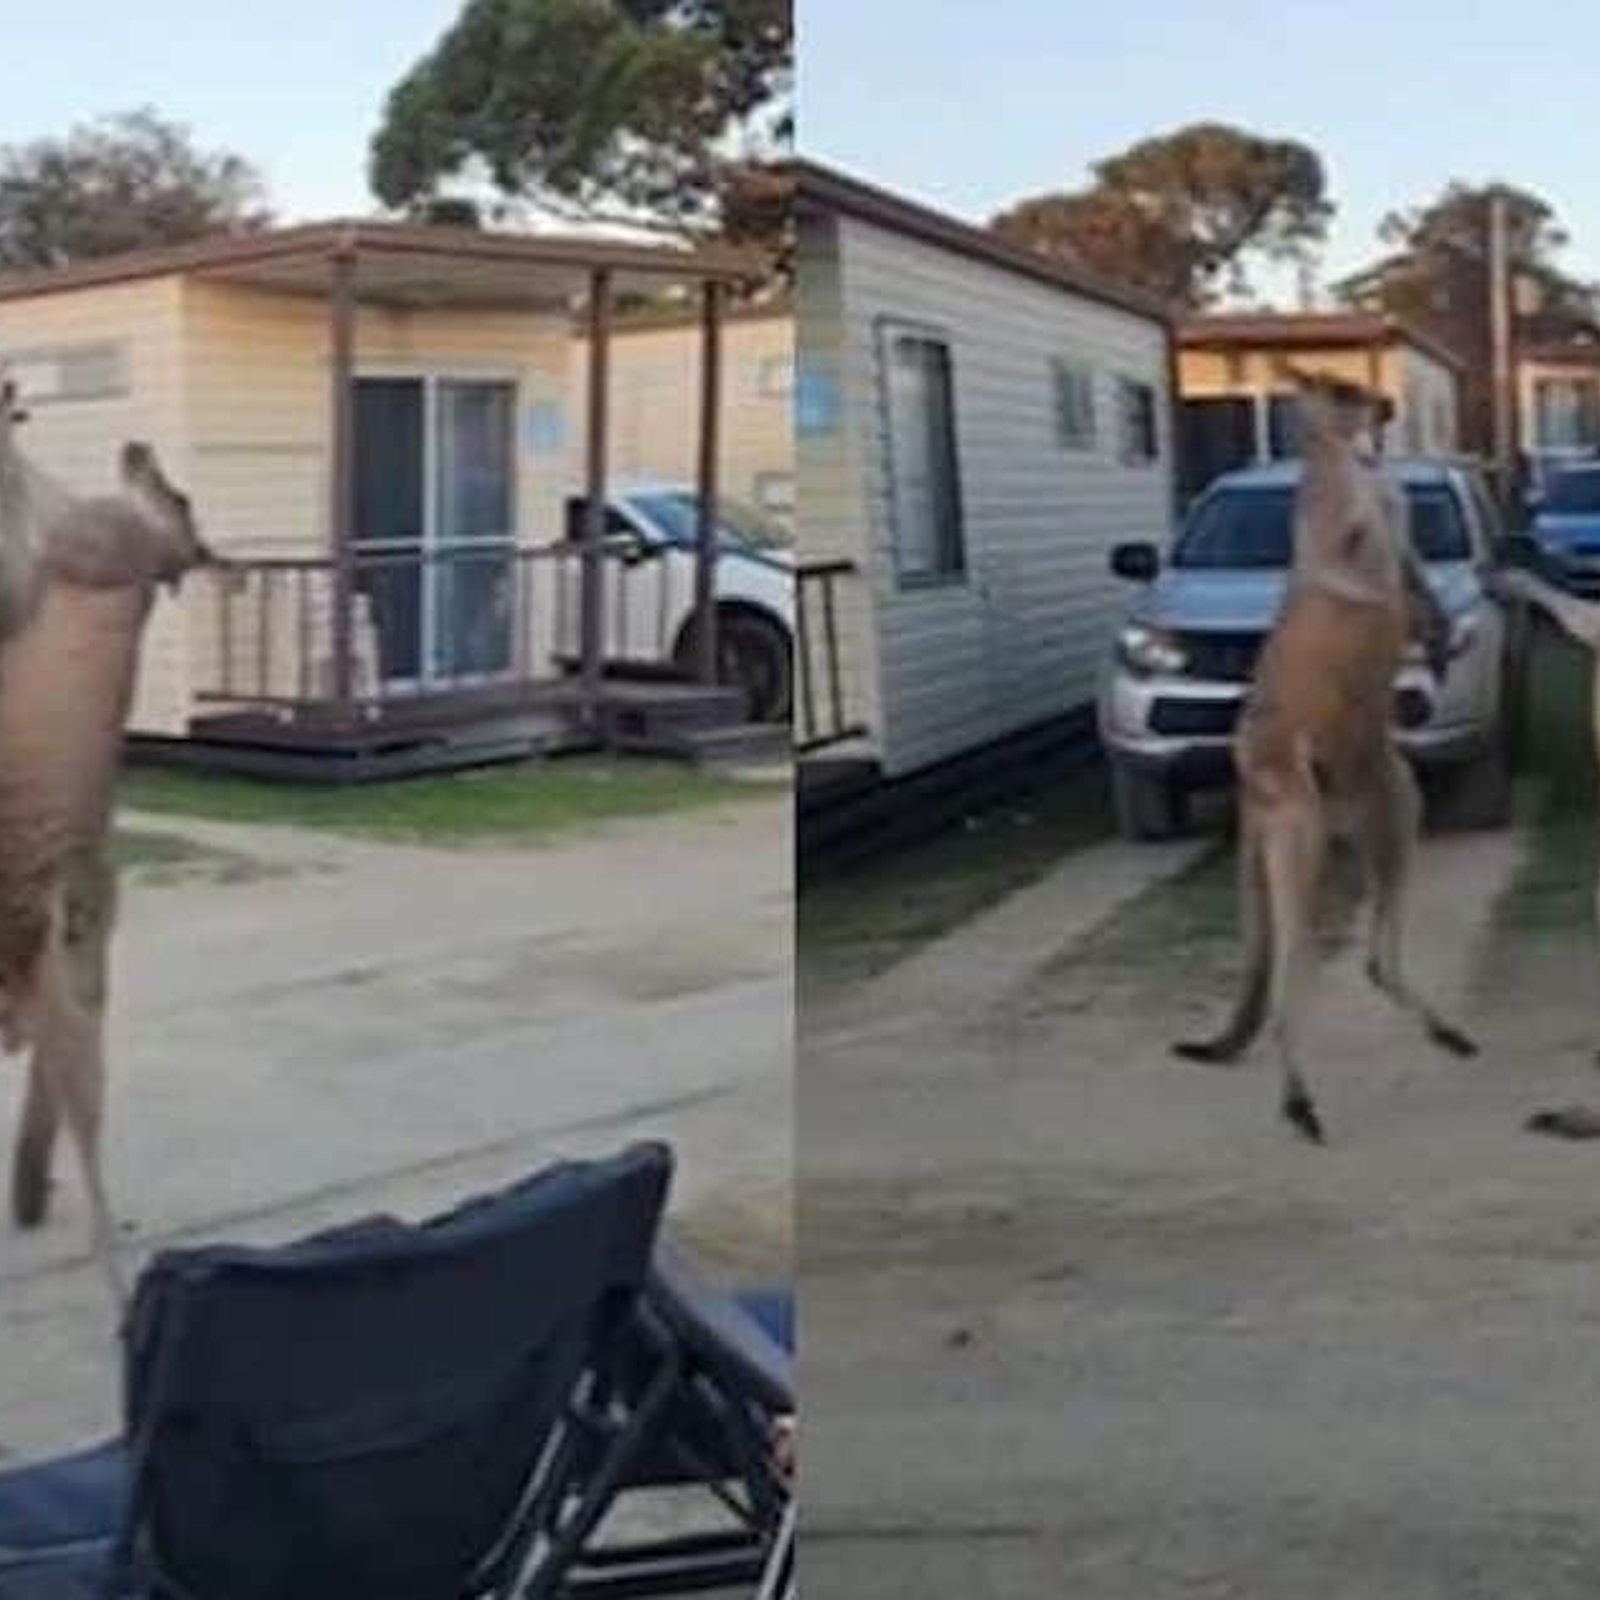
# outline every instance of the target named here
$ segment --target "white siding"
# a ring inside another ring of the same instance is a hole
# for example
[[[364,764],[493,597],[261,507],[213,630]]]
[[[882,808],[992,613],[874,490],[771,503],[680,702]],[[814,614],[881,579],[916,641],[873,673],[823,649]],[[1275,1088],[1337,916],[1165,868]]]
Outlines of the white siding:
[[[867,748],[833,753],[870,754],[881,760],[882,712],[874,609],[873,545],[858,445],[864,397],[844,383],[847,344],[835,226],[808,219],[799,230],[796,282],[796,369],[798,379],[836,391],[841,402],[836,426],[825,433],[796,431],[795,454],[800,525],[800,552],[805,563],[842,560],[856,563],[858,574],[835,583],[839,664],[845,723],[869,729]],[[822,616],[807,617],[816,693],[820,701],[830,690],[825,674]]]
[[[1123,539],[1167,539],[1174,501],[1166,331],[1154,322],[849,218],[838,229],[844,391],[875,612],[879,746],[887,774],[903,773],[1091,702],[1098,666],[1127,595],[1106,567],[1111,547]],[[951,347],[967,570],[964,579],[937,588],[903,588],[896,577],[877,345],[881,319],[905,320],[940,330]],[[1093,366],[1099,439],[1090,452],[1068,450],[1057,442],[1051,362],[1062,357]],[[1116,383],[1124,375],[1154,389],[1161,446],[1157,463],[1127,466],[1120,457]],[[803,447],[801,465],[807,556],[818,554],[813,527],[836,540],[848,526],[847,513],[815,515]]]

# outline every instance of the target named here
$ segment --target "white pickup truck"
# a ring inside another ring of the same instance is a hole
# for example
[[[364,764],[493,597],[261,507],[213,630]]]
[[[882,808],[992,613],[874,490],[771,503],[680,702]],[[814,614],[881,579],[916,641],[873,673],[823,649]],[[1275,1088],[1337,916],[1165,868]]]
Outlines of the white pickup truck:
[[[671,483],[633,483],[610,490],[607,509],[603,656],[609,667],[627,670],[692,672],[698,496],[693,488]],[[722,680],[743,687],[752,720],[781,722],[791,714],[793,669],[792,648],[795,609],[792,535],[782,524],[753,508],[725,500],[719,505],[715,590]],[[563,654],[570,665],[576,655],[579,562],[568,563]],[[584,498],[576,495],[567,501],[567,539],[577,544],[582,530]]]

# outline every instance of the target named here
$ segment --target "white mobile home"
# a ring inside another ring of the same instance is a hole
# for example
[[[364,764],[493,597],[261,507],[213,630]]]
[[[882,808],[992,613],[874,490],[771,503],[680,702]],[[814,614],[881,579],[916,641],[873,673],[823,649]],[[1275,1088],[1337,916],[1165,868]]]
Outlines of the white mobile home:
[[[805,619],[796,733],[801,750],[870,759],[885,778],[896,778],[1064,716],[1088,717],[1099,663],[1123,601],[1107,555],[1123,539],[1166,539],[1174,515],[1173,327],[1161,306],[1000,242],[984,232],[826,168],[799,162],[796,425]]]

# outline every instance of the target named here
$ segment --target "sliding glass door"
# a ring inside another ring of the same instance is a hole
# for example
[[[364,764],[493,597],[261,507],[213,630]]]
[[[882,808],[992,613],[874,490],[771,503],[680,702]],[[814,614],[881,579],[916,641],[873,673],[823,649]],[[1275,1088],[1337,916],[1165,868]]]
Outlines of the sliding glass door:
[[[356,543],[360,590],[368,599],[377,636],[380,673],[389,687],[440,688],[492,679],[508,672],[513,664],[516,590],[515,385],[509,381],[408,377],[360,378],[356,398]]]

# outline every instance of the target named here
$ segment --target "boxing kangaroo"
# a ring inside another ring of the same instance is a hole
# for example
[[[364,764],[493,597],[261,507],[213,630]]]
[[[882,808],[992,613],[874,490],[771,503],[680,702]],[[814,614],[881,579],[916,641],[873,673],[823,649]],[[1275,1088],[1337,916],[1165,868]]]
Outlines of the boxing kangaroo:
[[[1364,863],[1372,902],[1367,974],[1380,990],[1421,1021],[1432,1041],[1458,1056],[1475,1053],[1473,1042],[1442,1018],[1410,987],[1402,971],[1401,948],[1407,885],[1420,828],[1421,801],[1414,776],[1396,744],[1392,725],[1394,681],[1412,639],[1420,640],[1436,678],[1448,663],[1450,626],[1412,547],[1405,497],[1361,451],[1362,436],[1382,419],[1381,403],[1351,385],[1296,374],[1304,461],[1293,516],[1293,557],[1284,604],[1261,654],[1233,747],[1239,786],[1239,869],[1247,964],[1243,991],[1227,1027],[1211,1040],[1176,1045],[1178,1055],[1206,1062],[1232,1062],[1267,1025],[1275,1042],[1282,1073],[1282,1114],[1305,1139],[1322,1144],[1325,1132],[1301,1060],[1303,1019],[1315,965],[1314,900],[1329,843],[1336,835],[1353,839]]]
[[[0,1040],[8,1051],[30,1054],[28,1083],[13,1172],[13,1213],[20,1226],[37,1226],[46,1216],[53,1145],[63,1119],[79,1156],[90,1204],[95,1251],[119,1304],[126,1296],[99,1155],[105,1081],[103,1033],[108,945],[115,916],[115,880],[107,845],[123,728],[134,690],[143,631],[158,583],[176,584],[186,570],[214,559],[197,535],[187,499],[169,484],[147,445],[124,446],[118,493],[89,500],[68,495],[25,460],[15,441],[18,413],[10,386],[0,389]]]

